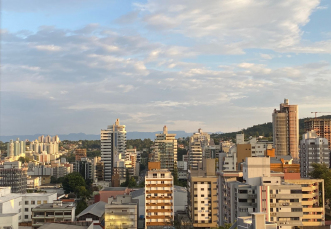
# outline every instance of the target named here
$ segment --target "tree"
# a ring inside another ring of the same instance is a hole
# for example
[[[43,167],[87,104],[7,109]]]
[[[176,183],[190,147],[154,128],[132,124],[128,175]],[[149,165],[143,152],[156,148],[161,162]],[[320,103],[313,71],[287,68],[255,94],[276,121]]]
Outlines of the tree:
[[[75,193],[76,189],[76,187],[84,186],[84,188],[86,184],[84,178],[82,177],[80,173],[74,172],[75,173],[71,173],[65,176],[63,181],[62,184],[64,190],[66,194],[73,192]]]
[[[135,177],[131,177],[128,183],[128,187],[131,188],[136,187],[137,184],[135,179],[133,178]]]
[[[77,205],[76,208],[75,212],[76,216],[82,212],[82,211],[88,207],[88,205],[86,201],[84,200],[80,200]]]
[[[174,181],[174,185],[179,185],[178,174],[177,166],[175,166],[173,173]]]
[[[327,166],[326,164],[320,164],[314,163],[312,164],[313,170],[309,175],[312,177],[310,178],[319,179],[323,179],[324,181],[324,185],[325,199],[331,199],[331,171]]]
[[[23,164],[23,163],[28,162],[29,162],[29,159],[24,157],[19,157],[18,160],[19,161]]]

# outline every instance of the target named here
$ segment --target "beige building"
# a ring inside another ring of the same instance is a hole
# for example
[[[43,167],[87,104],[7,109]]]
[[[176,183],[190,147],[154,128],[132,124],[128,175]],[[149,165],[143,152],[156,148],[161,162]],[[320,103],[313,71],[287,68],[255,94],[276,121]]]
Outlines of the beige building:
[[[240,180],[241,175],[240,172],[224,172],[220,173],[220,190],[219,194],[220,200],[220,225],[224,225],[224,223],[234,223],[237,217],[245,217],[255,212],[262,212],[266,214],[266,220],[275,223],[283,229],[292,229],[295,225],[296,227],[307,226],[322,226],[325,224],[324,197],[324,180],[320,179],[292,179],[288,178],[284,179],[284,173],[274,173],[270,172],[270,158],[255,158],[251,157],[246,159],[243,168],[243,176]]]
[[[203,153],[203,148],[208,145],[209,145],[210,140],[210,136],[209,134],[204,132],[200,129],[198,129],[198,132],[193,134],[190,138],[189,143],[189,147],[188,156],[189,162],[188,167],[191,169],[197,169],[198,167],[198,163],[202,161]]]
[[[149,228],[153,226],[165,226],[170,225],[174,220],[174,190],[173,177],[170,171],[166,169],[160,169],[160,162],[153,162],[149,163],[148,170],[145,179],[145,228]]]
[[[215,173],[215,159],[206,159],[204,158],[202,162],[199,163],[197,170],[188,170],[188,212],[194,228],[202,228],[217,227],[218,223],[218,206],[217,183],[218,178]]]
[[[82,157],[83,158],[86,158],[87,156],[87,154],[86,149],[75,149],[75,159],[76,161],[80,161]]]
[[[169,169],[170,171],[174,171],[174,169],[177,165],[177,143],[176,134],[168,134],[167,128],[165,125],[163,128],[163,133],[159,134],[156,134],[156,138],[154,142],[153,152],[154,154],[154,161],[160,161],[161,165],[161,169]]]
[[[280,110],[275,109],[272,115],[273,125],[273,142],[276,156],[291,155],[294,160],[299,160],[299,148],[298,150],[299,142],[299,132],[298,105],[289,105],[289,100],[285,98],[284,103],[280,103]]]
[[[124,160],[126,148],[126,132],[125,125],[120,125],[120,121],[121,120],[117,119],[114,125],[109,125],[106,130],[101,130],[101,162],[103,162],[104,168],[104,180],[110,182],[113,174],[113,170],[117,165],[117,163],[122,157]]]
[[[312,131],[313,129],[316,133],[318,137],[325,138],[328,140],[328,146],[331,151],[331,119],[316,118],[312,118],[304,121],[304,128],[305,132]]]
[[[124,228],[129,229],[136,229],[138,224],[138,201],[133,199],[132,198],[131,196],[127,195],[117,195],[117,197],[110,197],[108,200],[108,204],[105,205],[105,229],[120,229]]]

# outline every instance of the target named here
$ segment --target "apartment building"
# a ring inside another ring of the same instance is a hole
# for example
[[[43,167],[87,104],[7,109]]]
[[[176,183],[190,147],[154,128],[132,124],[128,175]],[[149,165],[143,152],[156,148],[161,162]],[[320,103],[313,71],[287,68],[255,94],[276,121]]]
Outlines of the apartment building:
[[[243,217],[248,216],[254,212],[262,212],[266,213],[266,220],[275,223],[283,229],[289,229],[295,226],[321,226],[325,224],[324,201],[324,180],[318,179],[294,179],[290,175],[287,179],[285,173],[274,173],[270,172],[270,158],[255,158],[251,157],[246,159],[243,168],[243,182],[239,181],[240,174],[235,174],[231,177],[229,173],[227,178],[221,174],[220,180],[225,182],[225,178],[230,179],[226,182],[220,183],[220,191],[219,195],[221,200],[220,213],[225,216],[220,220],[220,224],[229,223],[234,223],[237,217]],[[321,190],[318,189],[321,185]]]
[[[16,141],[10,140],[8,144],[7,142],[7,157],[13,158],[14,157],[18,157],[24,154],[26,149],[26,145],[25,141],[20,141],[18,137]]]
[[[108,200],[108,204],[105,205],[105,229],[117,229],[115,228],[121,229],[119,228],[136,229],[138,226],[138,215],[139,217],[138,208],[138,200],[136,200],[132,199],[132,196],[124,195],[119,195],[116,197],[110,197]]]
[[[73,203],[65,203],[61,201],[55,201],[52,203],[46,203],[38,206],[34,208],[32,208],[32,228],[34,229],[38,228],[46,223],[63,222],[73,222],[75,218],[75,207]]]
[[[232,171],[241,170],[242,163],[244,163],[246,157],[263,157],[268,155],[268,150],[272,150],[272,143],[267,141],[263,140],[258,141],[256,137],[250,137],[246,142],[244,139],[244,134],[236,134],[236,144],[231,147],[227,153],[223,152],[219,154],[219,159],[222,163],[220,165],[222,170]]]
[[[272,115],[273,125],[273,142],[276,156],[291,155],[293,159],[298,160],[299,158],[299,148],[298,150],[299,142],[299,132],[298,105],[289,105],[289,100],[284,98],[284,103],[280,103],[280,109],[278,110],[275,109]]]
[[[328,146],[331,151],[331,119],[317,118],[311,118],[313,119],[308,119],[304,121],[304,128],[305,132],[311,131],[315,131],[318,137],[327,139],[328,141]]]
[[[80,173],[84,178],[86,180],[90,180],[93,182],[97,181],[96,180],[96,169],[97,157],[96,157],[92,159],[84,157],[83,157],[81,158],[80,158],[73,163],[73,171],[76,172]]]
[[[110,182],[113,174],[113,170],[116,165],[117,161],[125,157],[126,145],[126,134],[125,125],[120,125],[120,121],[121,120],[117,119],[114,125],[109,125],[106,130],[101,130],[101,160],[104,164],[104,180]]]
[[[169,134],[166,126],[164,126],[163,129],[163,133],[159,134],[156,134],[156,138],[154,142],[154,146],[153,150],[154,156],[154,161],[160,161],[161,165],[161,169],[169,169],[170,171],[174,171],[174,169],[177,165],[177,143],[176,134]]]
[[[148,170],[145,179],[145,228],[150,228],[153,226],[166,226],[171,224],[174,220],[174,190],[173,177],[170,171],[166,169],[161,169],[161,162],[148,162]]]
[[[188,156],[189,162],[188,167],[191,169],[197,169],[198,167],[198,163],[202,161],[203,153],[203,148],[208,145],[209,145],[210,140],[210,136],[209,134],[204,132],[200,129],[198,129],[198,132],[193,134],[190,138],[189,141],[189,147]]]
[[[0,195],[0,210],[1,214],[18,214],[18,222],[26,222],[31,221],[32,217],[32,209],[42,204],[47,203],[51,203],[58,198],[56,193],[27,193],[23,194],[17,193],[11,193],[11,187],[5,187],[0,189],[1,194]]]
[[[202,228],[217,227],[218,223],[218,207],[217,184],[218,178],[215,172],[215,159],[208,159],[204,158],[202,162],[199,163],[197,170],[189,170],[188,173],[188,213],[194,228]]]
[[[87,156],[86,149],[75,149],[75,161],[80,161],[81,159],[82,158],[86,158]]]
[[[326,164],[329,169],[330,165],[330,150],[328,147],[328,140],[325,138],[319,137],[315,131],[310,131],[305,134],[302,135],[302,139],[300,142],[300,165],[301,177],[305,177],[305,178],[309,177],[309,173],[313,171],[312,163],[325,164]]]
[[[27,188],[27,172],[25,169],[21,168],[21,162],[19,161],[15,161],[13,162],[4,162],[3,166],[4,167],[0,169],[0,187],[11,187],[11,191],[14,193],[25,193]]]

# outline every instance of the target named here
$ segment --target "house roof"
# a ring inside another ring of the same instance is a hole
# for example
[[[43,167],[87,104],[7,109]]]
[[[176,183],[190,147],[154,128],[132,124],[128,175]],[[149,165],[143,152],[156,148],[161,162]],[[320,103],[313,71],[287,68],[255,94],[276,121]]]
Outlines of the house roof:
[[[106,203],[102,201],[100,201],[94,204],[89,206],[85,209],[78,215],[77,214],[77,218],[78,218],[84,215],[90,213],[88,214],[92,214],[96,216],[100,217],[104,214],[105,210],[105,207]]]

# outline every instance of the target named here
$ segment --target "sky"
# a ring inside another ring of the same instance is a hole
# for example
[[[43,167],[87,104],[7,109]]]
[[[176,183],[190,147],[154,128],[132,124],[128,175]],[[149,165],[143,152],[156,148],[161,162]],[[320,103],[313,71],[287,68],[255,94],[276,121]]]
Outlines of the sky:
[[[330,94],[331,80],[331,6],[328,0],[166,0],[125,1],[114,0],[2,0],[1,15],[1,90],[0,136],[41,133],[52,134],[84,133],[97,134],[119,118],[128,131],[161,131],[164,124],[170,130],[196,131],[200,128],[207,132],[230,132],[271,121],[272,113],[286,97],[293,104],[299,105],[299,117],[313,117],[312,112],[331,112],[331,98]]]

